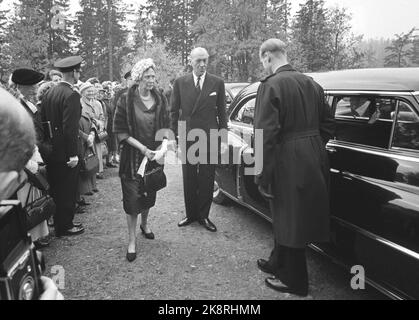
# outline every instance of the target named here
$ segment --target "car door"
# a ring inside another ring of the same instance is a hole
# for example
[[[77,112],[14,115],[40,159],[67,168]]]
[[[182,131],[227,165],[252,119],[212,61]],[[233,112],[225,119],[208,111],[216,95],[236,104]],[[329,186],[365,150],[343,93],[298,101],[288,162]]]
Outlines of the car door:
[[[217,187],[221,188],[223,192],[234,198],[242,199],[239,191],[240,187],[239,174],[240,170],[242,153],[244,150],[248,149],[251,143],[253,128],[251,123],[246,123],[243,118],[243,107],[250,98],[245,96],[243,97],[239,97],[233,101],[231,107],[233,109],[229,112],[228,131],[228,158],[217,165],[216,178]]]
[[[234,110],[231,115],[230,130],[240,136],[247,137],[243,139],[243,148],[241,154],[241,164],[238,168],[238,180],[239,186],[238,191],[241,200],[258,211],[258,212],[270,217],[269,206],[268,202],[263,197],[258,190],[258,187],[255,183],[255,177],[252,173],[255,167],[255,163],[251,161],[255,157],[254,150],[254,112],[255,108],[256,94],[252,94],[241,100],[241,101]]]
[[[335,140],[329,142],[327,148],[330,155],[331,173],[332,240],[338,252],[348,265],[359,264],[365,268],[366,278],[377,279],[395,292],[400,291],[400,295],[419,296],[419,292],[410,284],[413,280],[419,283],[417,264],[418,243],[406,237],[406,231],[417,232],[417,216],[414,210],[419,189],[412,185],[403,186],[406,175],[402,173],[408,170],[416,172],[418,158],[409,151],[409,155],[396,147],[401,144],[400,132],[404,131],[398,117],[409,115],[414,123],[419,122],[416,112],[406,99],[391,95],[368,95],[360,93],[349,95],[334,94],[337,126]]]

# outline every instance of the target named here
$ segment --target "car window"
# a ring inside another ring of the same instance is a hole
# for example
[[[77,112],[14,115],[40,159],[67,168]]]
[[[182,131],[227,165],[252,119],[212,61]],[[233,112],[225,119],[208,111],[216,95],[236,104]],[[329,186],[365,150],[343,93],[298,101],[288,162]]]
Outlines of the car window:
[[[419,150],[419,118],[417,114],[411,106],[407,103],[403,101],[399,101],[399,104],[397,116],[397,121],[395,126],[393,142],[393,147],[400,148],[410,149],[415,150]]]
[[[368,96],[358,96],[345,96],[336,98],[336,110],[335,114],[337,119],[336,140],[346,142],[354,143],[369,146],[383,148],[388,148],[390,141],[393,124],[394,115],[398,101],[392,98]]]
[[[236,108],[236,110],[233,114],[231,120],[251,125],[253,125],[254,119],[254,113],[256,97],[249,99]]]
[[[233,87],[230,89],[232,93],[233,97],[237,96],[237,95],[244,87],[245,86],[241,86],[239,87]]]
[[[368,118],[369,115],[371,115],[371,111],[372,99],[368,97],[356,96],[350,97],[340,97],[337,102],[335,115],[338,117],[359,118]]]

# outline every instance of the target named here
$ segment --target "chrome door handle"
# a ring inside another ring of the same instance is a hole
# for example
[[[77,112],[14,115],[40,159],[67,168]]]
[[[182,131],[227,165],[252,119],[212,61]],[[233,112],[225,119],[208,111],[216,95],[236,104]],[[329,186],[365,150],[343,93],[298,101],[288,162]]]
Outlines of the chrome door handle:
[[[326,147],[326,150],[331,153],[337,153],[337,150],[333,147]]]

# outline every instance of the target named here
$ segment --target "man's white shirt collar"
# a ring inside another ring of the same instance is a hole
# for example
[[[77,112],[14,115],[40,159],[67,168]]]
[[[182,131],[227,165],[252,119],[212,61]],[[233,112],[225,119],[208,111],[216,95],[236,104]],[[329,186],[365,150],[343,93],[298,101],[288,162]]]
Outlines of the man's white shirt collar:
[[[206,73],[206,71],[200,78],[200,87],[202,91],[204,80],[205,82]],[[193,72],[194,83],[195,87],[196,87],[198,79],[198,75],[197,77],[193,71],[192,74]]]

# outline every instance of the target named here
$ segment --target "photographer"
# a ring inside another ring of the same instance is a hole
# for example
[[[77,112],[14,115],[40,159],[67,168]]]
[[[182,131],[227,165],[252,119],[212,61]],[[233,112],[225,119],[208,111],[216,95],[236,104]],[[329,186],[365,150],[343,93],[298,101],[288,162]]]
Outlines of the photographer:
[[[17,190],[25,183],[27,178],[23,170],[33,155],[35,150],[36,136],[33,122],[29,114],[19,102],[10,94],[6,91],[0,88],[0,201],[15,198]],[[56,299],[62,298],[53,282],[48,280],[48,278],[41,278],[44,291],[40,298],[41,300]]]

